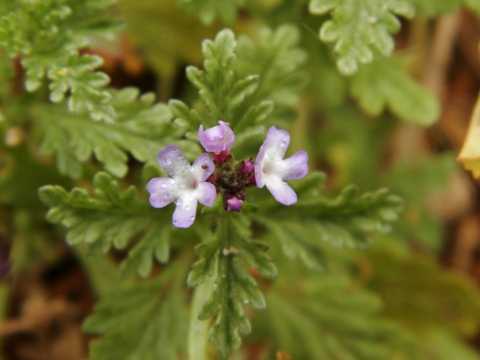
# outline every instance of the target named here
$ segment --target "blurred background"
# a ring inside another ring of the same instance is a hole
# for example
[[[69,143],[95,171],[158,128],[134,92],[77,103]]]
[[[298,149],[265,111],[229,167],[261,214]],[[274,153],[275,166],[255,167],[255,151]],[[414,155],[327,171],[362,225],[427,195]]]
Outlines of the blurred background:
[[[337,299],[334,290],[330,299],[319,297],[318,306],[329,309],[330,303],[346,297],[345,289],[361,288],[381,299],[378,310],[383,318],[393,320],[421,343],[423,359],[480,359],[480,207],[479,184],[471,172],[465,170],[457,159],[468,136],[473,143],[480,143],[468,129],[478,98],[480,79],[480,23],[478,14],[466,8],[447,5],[439,12],[424,12],[410,20],[401,19],[402,29],[395,36],[396,49],[392,58],[364,66],[356,76],[344,77],[337,70],[331,48],[319,39],[318,31],[329,16],[314,16],[308,12],[308,0],[279,0],[233,1],[212,11],[196,2],[183,1],[126,0],[118,2],[111,13],[124,21],[125,31],[115,39],[97,41],[86,52],[99,55],[105,60],[102,70],[110,76],[112,87],[136,86],[143,92],[154,92],[160,102],[176,97],[190,104],[196,96],[195,89],[187,82],[185,71],[187,64],[202,67],[201,41],[213,37],[221,28],[230,27],[237,36],[246,35],[256,40],[261,27],[275,27],[285,23],[295,25],[300,33],[300,46],[308,57],[300,68],[303,75],[296,85],[301,91],[295,106],[296,120],[290,128],[293,148],[307,150],[315,167],[327,174],[326,192],[334,194],[351,182],[364,192],[386,186],[405,199],[405,211],[390,233],[372,236],[372,247],[368,252],[329,249],[328,258],[342,290]],[[15,238],[2,238],[0,249],[0,334],[2,345],[0,358],[16,360],[74,360],[87,358],[89,337],[81,332],[81,323],[91,312],[99,296],[98,289],[105,292],[119,284],[116,265],[126,254],[119,251],[104,259],[90,259],[81,248],[70,249],[60,236],[53,238],[43,215],[47,209],[36,200],[36,189],[24,196],[26,204],[35,203],[39,210],[36,217],[29,211],[15,211],[15,216],[10,216],[12,196],[22,193],[21,185],[8,180],[8,161],[2,158],[0,187],[1,217],[17,230]],[[289,319],[277,319],[276,331],[263,324],[274,322],[272,313],[287,312],[273,297],[268,302],[269,310],[255,317],[252,333],[235,359],[316,359],[315,336],[311,339],[297,329],[308,328],[305,318],[291,313]],[[5,145],[19,157],[23,156],[24,133],[18,126],[5,130]],[[23,92],[23,71],[18,61],[10,64],[16,74],[9,90],[14,94]],[[306,270],[283,270],[279,259],[280,278],[302,279]],[[388,94],[385,106],[375,106],[368,98],[368,91]],[[305,280],[329,290],[331,280],[305,275]],[[285,296],[295,300],[295,290],[279,279],[277,287],[286,286]],[[294,341],[289,332],[278,330],[282,326],[288,327],[301,338]],[[427,127],[420,124],[431,117],[439,120]],[[330,311],[348,314],[348,308],[339,306]],[[320,323],[318,336],[330,336]],[[54,182],[71,186],[69,179]],[[140,166],[132,159],[129,164],[134,168]],[[400,100],[388,100],[388,95]]]

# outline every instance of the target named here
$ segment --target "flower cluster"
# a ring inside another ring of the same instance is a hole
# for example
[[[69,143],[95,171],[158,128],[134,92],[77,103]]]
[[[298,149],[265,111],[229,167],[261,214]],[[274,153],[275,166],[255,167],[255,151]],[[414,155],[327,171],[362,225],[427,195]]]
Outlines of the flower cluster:
[[[198,133],[199,141],[207,152],[200,155],[191,166],[179,148],[174,145],[169,145],[159,152],[157,158],[160,165],[170,177],[154,178],[148,183],[147,188],[150,194],[150,203],[153,207],[161,208],[173,202],[177,205],[173,215],[173,226],[184,228],[191,226],[194,221],[196,214],[197,202],[207,206],[212,206],[218,193],[222,196],[224,211],[240,211],[243,203],[246,198],[246,188],[255,185],[260,188],[266,186],[277,201],[285,205],[293,205],[297,200],[297,195],[285,181],[299,179],[305,176],[308,171],[308,154],[304,151],[299,151],[289,158],[283,159],[290,141],[290,136],[288,132],[274,127],[270,128],[255,160],[251,158],[236,163],[229,151],[235,139],[235,135],[227,123],[219,120],[219,125],[205,130],[201,124]]]

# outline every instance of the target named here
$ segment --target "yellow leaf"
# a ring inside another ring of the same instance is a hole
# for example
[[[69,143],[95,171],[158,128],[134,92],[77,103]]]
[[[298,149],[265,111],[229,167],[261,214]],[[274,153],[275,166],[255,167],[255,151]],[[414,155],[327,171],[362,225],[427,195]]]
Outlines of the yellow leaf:
[[[470,122],[470,124],[466,139],[463,145],[463,147],[457,159],[460,161],[467,170],[470,170],[475,178],[480,178],[480,96],[479,94]]]

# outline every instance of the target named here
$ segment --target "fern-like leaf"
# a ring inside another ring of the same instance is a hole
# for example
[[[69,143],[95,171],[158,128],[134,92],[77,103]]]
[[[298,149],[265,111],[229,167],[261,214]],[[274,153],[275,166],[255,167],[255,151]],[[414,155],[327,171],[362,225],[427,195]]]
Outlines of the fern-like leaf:
[[[377,55],[390,56],[394,49],[394,41],[390,34],[395,33],[400,29],[400,22],[395,15],[399,15],[407,17],[412,17],[416,11],[410,0],[311,0],[309,6],[310,12],[318,15],[331,13],[332,19],[325,22],[320,29],[320,38],[327,43],[334,43],[334,50],[338,57],[337,66],[340,72],[345,75],[351,75],[357,72],[359,65],[370,63]]]
[[[53,223],[60,223],[68,228],[67,241],[71,245],[82,243],[88,243],[92,252],[106,252],[112,245],[119,249],[124,249],[135,236],[143,234],[138,242],[131,250],[129,256],[122,265],[123,276],[131,276],[137,272],[144,277],[149,274],[154,256],[160,261],[164,262],[168,260],[170,237],[170,216],[162,211],[153,209],[149,205],[138,200],[135,187],[131,187],[121,193],[118,184],[107,173],[98,173],[93,180],[97,197],[92,197],[84,189],[76,188],[69,193],[57,186],[44,186],[39,191],[40,198],[50,209],[46,218]]]

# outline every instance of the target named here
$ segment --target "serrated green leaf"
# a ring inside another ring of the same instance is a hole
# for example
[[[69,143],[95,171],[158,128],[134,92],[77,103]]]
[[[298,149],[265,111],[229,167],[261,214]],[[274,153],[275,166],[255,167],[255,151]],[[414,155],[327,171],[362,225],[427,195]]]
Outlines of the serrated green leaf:
[[[231,248],[224,249],[222,254],[227,255],[231,250],[235,253],[239,253],[248,263],[259,271],[262,276],[272,279],[278,275],[277,269],[268,256],[263,252],[259,246],[248,238],[249,233],[242,234],[242,229],[248,228],[249,224],[246,226],[240,222],[240,217],[232,215],[228,224],[227,233],[231,235],[230,244]]]
[[[201,244],[196,247],[196,251],[200,258],[195,264],[194,262],[193,268],[188,275],[187,282],[188,286],[195,287],[203,283],[207,275],[210,277],[214,275],[217,256],[219,250],[217,241],[205,244]]]
[[[324,272],[327,268],[324,256],[323,244],[327,243],[336,248],[344,247],[365,249],[369,244],[366,237],[366,233],[375,232],[386,232],[390,230],[391,223],[398,219],[399,214],[403,209],[403,202],[398,196],[392,195],[387,189],[380,189],[373,193],[368,193],[358,196],[358,190],[353,186],[346,186],[337,197],[329,200],[319,196],[301,198],[294,206],[296,210],[294,214],[283,208],[279,208],[274,211],[269,208],[264,208],[261,214],[255,214],[252,220],[263,224],[275,234],[275,239],[279,241],[286,256],[291,258],[300,257],[308,267],[317,271]]]
[[[90,358],[94,360],[133,359],[176,359],[179,352],[185,350],[184,337],[187,325],[187,320],[183,309],[184,297],[178,286],[171,288],[166,285],[174,275],[171,270],[166,273],[162,274],[158,279],[137,283],[125,284],[108,296],[101,300],[94,310],[93,314],[84,322],[83,328],[87,333],[102,334],[103,338],[95,340],[91,343]],[[167,294],[166,289],[170,289]]]
[[[240,334],[248,334],[250,331],[250,323],[244,316],[244,312],[242,307],[237,298],[238,291],[236,285],[235,271],[233,263],[238,260],[231,256],[221,256],[219,260],[217,280],[215,284],[216,288],[212,296],[212,303],[217,305],[216,313],[217,317],[214,326],[210,329],[209,337],[216,345],[220,359],[225,360],[240,346],[241,342]]]
[[[176,100],[170,100],[168,103],[169,109],[175,119],[176,122],[180,122],[183,127],[189,128],[193,131],[197,131],[201,123],[198,115],[195,110],[190,110],[182,101]]]
[[[276,345],[294,358],[325,359],[329,358],[370,360],[375,359],[379,360],[394,357],[401,359],[421,359],[421,354],[412,336],[395,323],[380,316],[381,302],[373,293],[356,289],[351,280],[340,274],[334,274],[327,276],[307,276],[302,279],[302,287],[295,283],[276,283],[266,298],[269,304],[264,317],[258,319],[264,323],[263,336],[273,337]]]
[[[400,22],[394,14],[412,18],[416,10],[409,0],[396,0],[392,1],[374,0],[310,0],[309,9],[312,14],[322,14],[331,13],[332,20],[326,21],[320,29],[320,37],[323,41],[334,43],[334,51],[338,57],[337,64],[338,69],[343,75],[348,76],[355,74],[359,68],[359,64],[366,64],[371,62],[374,58],[375,53],[385,56],[390,56],[394,48],[394,42],[390,34],[395,33],[400,29]]]
[[[307,267],[318,272],[325,272],[327,269],[327,264],[324,252],[319,241],[315,241],[315,234],[305,231],[305,225],[291,221],[287,221],[277,222],[265,220],[259,220],[264,223],[275,236],[275,239],[280,242],[283,251],[287,257],[291,258],[300,257]]]
[[[208,298],[199,311],[198,318],[204,320],[216,315],[215,323],[209,333],[209,337],[217,346],[219,357],[226,360],[240,345],[241,341],[240,334],[247,334],[251,330],[249,321],[245,317],[242,304],[250,304],[254,307],[260,309],[265,308],[266,304],[263,294],[259,290],[253,277],[249,274],[241,260],[242,258],[257,267],[262,275],[271,277],[276,276],[276,269],[263,252],[265,248],[264,244],[253,242],[249,239],[249,220],[240,214],[225,213],[220,219],[214,240],[197,247],[197,252],[200,252],[200,259],[190,273],[187,281],[190,285],[200,283],[210,271],[214,270],[214,281]]]
[[[150,229],[129,252],[128,257],[121,263],[120,270],[123,278],[130,277],[137,273],[142,277],[147,277],[151,271],[154,257],[160,262],[164,263],[168,261],[170,250],[170,243],[171,227],[168,225],[162,225],[158,224]]]
[[[411,78],[407,74],[404,69],[402,63],[399,59],[383,59],[376,61],[370,65],[362,67],[351,79],[350,88],[351,94],[358,99],[360,105],[364,110],[373,115],[378,115],[387,107],[396,115],[405,121],[412,122],[419,125],[426,126],[432,125],[438,118],[440,113],[440,106],[438,101],[433,94],[432,94]]]
[[[8,55],[12,57],[18,54],[27,54],[31,51],[31,46],[25,38],[21,30],[21,25],[17,15],[14,11],[1,17],[0,18],[0,46],[4,47]]]
[[[153,256],[160,260],[168,260],[168,245],[170,231],[165,229],[171,227],[168,215],[164,215],[138,200],[135,188],[131,187],[124,192],[120,192],[117,182],[109,175],[105,173],[98,173],[94,179],[95,190],[97,198],[92,197],[83,189],[75,188],[69,193],[60,187],[46,186],[39,189],[39,197],[50,209],[47,215],[48,220],[55,223],[61,223],[68,228],[67,237],[68,244],[88,243],[91,249],[100,249],[105,253],[112,245],[121,250],[126,247],[131,239],[138,234],[146,233],[132,250],[122,266],[123,276],[131,276],[137,272],[144,277],[148,275],[151,269]]]
[[[326,174],[322,172],[316,171],[310,171],[307,176],[292,183],[292,187],[296,193],[299,198],[310,198],[313,196],[318,196],[320,191],[323,187],[325,183],[326,179]]]
[[[126,151],[130,152],[138,161],[156,163],[156,155],[165,145],[173,143],[180,147],[189,159],[200,153],[198,145],[186,140],[175,140],[184,134],[185,129],[171,124],[171,113],[165,104],[152,104],[153,99],[143,96],[138,99],[138,90],[133,88],[127,88],[114,93],[114,99],[111,103],[117,114],[117,123],[93,122],[83,116],[67,113],[62,107],[46,108],[38,114],[42,121],[38,123],[46,133],[40,148],[45,155],[56,154],[58,167],[61,173],[69,175],[74,178],[78,178],[82,172],[80,163],[86,161],[93,153],[106,169],[117,177],[123,177],[127,170],[126,162],[127,158]]]
[[[114,122],[115,118],[115,114],[113,108],[108,104],[111,99],[110,93],[103,89],[109,82],[109,78],[106,74],[93,71],[101,65],[103,61],[100,57],[85,54],[81,56],[75,53],[69,56],[64,58],[64,61],[53,65],[45,64],[50,67],[47,72],[47,78],[52,81],[49,86],[51,92],[50,97],[51,101],[56,102],[62,101],[66,92],[69,91],[70,95],[68,101],[69,110],[74,113],[87,113],[95,120],[104,120],[108,122]],[[34,57],[30,57],[28,62],[24,60],[23,65],[33,62],[38,64],[41,60]]]
[[[384,313],[416,331],[422,328],[442,325],[466,336],[476,333],[477,329],[480,324],[480,300],[478,290],[471,280],[458,273],[442,268],[436,260],[424,254],[413,255],[401,249],[392,241],[384,241],[366,254],[367,260],[374,269],[383,269],[379,272],[375,271],[368,284],[369,288],[375,290],[384,300],[385,306]],[[452,316],[448,309],[454,308],[456,315]]]
[[[192,116],[198,117],[201,123],[209,127],[217,124],[219,119],[229,123],[236,133],[237,143],[249,126],[261,124],[268,120],[268,124],[278,123],[280,117],[286,124],[295,118],[291,108],[298,100],[298,93],[305,83],[304,74],[298,71],[298,66],[306,60],[306,54],[298,48],[299,34],[294,26],[281,26],[274,31],[266,28],[260,32],[260,42],[258,46],[245,37],[240,40],[241,44],[237,49],[237,43],[231,30],[227,29],[219,32],[214,40],[205,40],[202,45],[205,70],[190,66],[186,71],[188,79],[199,91],[200,99],[203,106],[197,110],[189,111],[183,107],[177,109],[180,121],[185,118],[185,123],[194,123]],[[237,69],[237,53],[238,52],[240,63]],[[173,102],[172,107],[181,105]]]
[[[12,3],[9,8],[4,6],[2,10],[7,11],[0,19],[0,46],[5,47],[10,57],[23,56],[21,62],[26,71],[25,85],[28,91],[33,91],[39,88],[45,75],[51,80],[49,85],[51,102],[61,102],[67,93],[69,109],[73,112],[81,112],[87,114],[94,120],[114,121],[115,115],[112,107],[108,104],[110,100],[110,94],[104,89],[109,80],[108,75],[95,70],[101,65],[102,61],[100,57],[86,54],[80,56],[78,50],[86,46],[94,35],[111,34],[115,32],[112,28],[119,27],[101,10],[108,5],[106,1],[99,5],[85,0],[82,4],[74,3],[68,4],[60,0],[31,1]]]
[[[260,124],[265,121],[269,115],[273,112],[274,108],[274,103],[271,101],[263,101],[256,105],[251,106],[243,116],[238,122],[233,129],[236,132],[242,132],[246,130],[250,126],[254,126]]]
[[[247,77],[236,82],[231,91],[230,96],[230,108],[233,109],[238,106],[242,102],[243,102],[245,98],[253,93],[257,88],[259,84],[259,75],[251,75]]]
[[[297,117],[295,113],[287,111],[298,102],[298,93],[305,87],[307,80],[306,75],[300,71],[301,65],[306,61],[307,55],[304,50],[300,48],[300,33],[294,25],[284,24],[274,29],[264,28],[260,29],[258,44],[244,36],[239,37],[236,51],[238,56],[238,73],[243,76],[254,73],[260,75],[260,84],[247,103],[244,111],[248,111],[250,106],[261,106],[265,100],[273,102],[275,106],[273,112],[268,107],[262,111],[267,111],[268,119],[264,125],[286,126]],[[258,124],[260,120],[264,122],[263,118],[254,121]],[[231,125],[235,128],[235,122]]]

